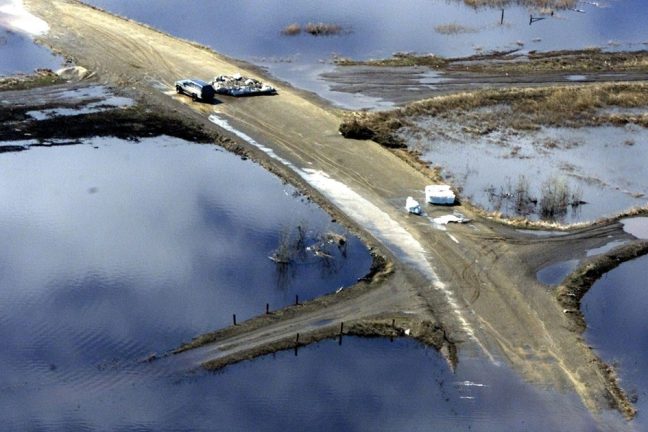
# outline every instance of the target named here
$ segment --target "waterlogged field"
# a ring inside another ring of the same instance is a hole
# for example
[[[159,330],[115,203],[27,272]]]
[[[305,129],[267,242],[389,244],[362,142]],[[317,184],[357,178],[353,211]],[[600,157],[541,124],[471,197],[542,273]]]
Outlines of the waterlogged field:
[[[460,190],[463,197],[485,209],[513,217],[517,216],[571,223],[594,220],[645,204],[648,196],[648,172],[643,161],[648,160],[648,132],[643,128],[635,125],[574,128],[544,127],[537,131],[520,132],[500,129],[477,136],[468,133],[464,124],[435,117],[419,121],[417,125],[424,132],[404,133],[408,146],[420,152],[424,160],[441,169],[442,175]]]
[[[648,257],[642,257],[623,264],[607,274],[590,289],[583,299],[581,308],[588,324],[585,335],[587,340],[600,354],[604,360],[615,367],[620,379],[620,383],[634,401],[639,412],[635,421],[636,430],[644,430],[648,425],[646,414],[648,407],[648,374],[645,367],[648,350],[646,336],[648,329],[645,312],[648,298],[645,281],[648,276]],[[648,224],[643,220],[644,238],[648,238]]]

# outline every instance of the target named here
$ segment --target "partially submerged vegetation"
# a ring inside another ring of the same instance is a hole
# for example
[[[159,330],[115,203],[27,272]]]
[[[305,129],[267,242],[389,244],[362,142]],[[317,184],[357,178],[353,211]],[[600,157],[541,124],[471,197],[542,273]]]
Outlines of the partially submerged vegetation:
[[[539,52],[532,51],[527,54],[523,54],[516,50],[478,54],[472,56],[455,58],[446,58],[432,54],[396,53],[390,58],[361,61],[343,58],[337,59],[336,64],[343,66],[359,65],[404,67],[409,66],[423,66],[441,70],[491,74],[526,74],[558,73],[575,73],[648,71],[648,51],[643,50],[639,51],[608,52],[598,48],[580,50]],[[435,31],[446,34],[451,34],[467,31],[456,25],[435,26]]]
[[[489,195],[489,200],[496,201],[495,208],[500,209],[506,204],[513,214],[521,216],[527,216],[537,212],[541,218],[547,220],[555,220],[565,215],[569,209],[585,204],[582,200],[582,190],[572,189],[564,177],[550,177],[542,183],[539,193],[539,197],[532,195],[529,179],[525,175],[520,175],[514,185],[511,181],[505,186],[500,186],[499,190],[492,186],[486,190]]]
[[[439,24],[434,27],[435,31],[440,34],[450,35],[468,33],[476,33],[478,30],[472,27],[465,26],[457,23],[449,23],[445,24]]]
[[[475,8],[489,7],[494,8],[502,8],[512,6],[520,6],[542,10],[567,9],[575,8],[579,2],[579,0],[455,0],[457,1],[461,1],[468,6]]]
[[[0,77],[0,91],[15,90],[22,90],[35,88],[62,83],[64,81],[50,69],[38,69],[32,74],[15,75],[4,77]]]
[[[315,22],[310,22],[302,26],[300,23],[293,23],[286,26],[281,30],[281,34],[285,36],[296,36],[304,32],[314,36],[332,36],[341,34],[348,32],[341,25],[333,23]]]
[[[343,120],[339,130],[346,138],[363,139],[372,139],[387,147],[405,147],[404,140],[396,133],[405,126],[416,130],[414,119],[439,116],[472,125],[464,127],[467,134],[484,135],[497,129],[508,128],[520,131],[536,130],[541,126],[581,127],[587,126],[636,124],[648,128],[648,113],[603,111],[606,107],[633,108],[648,106],[648,85],[643,83],[608,83],[602,84],[532,88],[517,88],[482,90],[436,97],[407,105],[401,108],[385,112],[371,112],[351,113]]]
[[[581,300],[594,284],[597,281],[605,274],[616,268],[623,263],[644,255],[648,254],[648,241],[644,240],[637,240],[628,244],[620,246],[604,254],[593,257],[578,267],[575,271],[571,273],[559,287],[556,292],[556,297],[566,313],[570,314],[573,323],[576,330],[582,333],[586,327],[586,323],[583,315],[580,310]]]
[[[638,240],[626,245],[620,246],[607,253],[595,257],[580,265],[559,287],[556,292],[556,298],[563,308],[563,312],[570,316],[574,330],[580,333],[584,332],[586,328],[585,319],[580,309],[582,298],[601,277],[623,263],[644,255],[648,254],[648,241]],[[606,364],[599,360],[598,365],[601,372],[607,379],[609,393],[608,398],[613,405],[628,418],[633,418],[637,412],[630,399],[620,385],[618,375],[612,366]]]

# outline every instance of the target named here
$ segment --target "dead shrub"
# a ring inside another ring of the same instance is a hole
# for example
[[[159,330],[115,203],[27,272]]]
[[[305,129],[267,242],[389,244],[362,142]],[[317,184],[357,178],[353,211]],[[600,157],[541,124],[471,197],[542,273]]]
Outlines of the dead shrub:
[[[301,34],[302,30],[300,24],[296,23],[293,23],[286,26],[282,29],[281,34],[287,36],[295,36]]]
[[[449,23],[445,24],[440,24],[435,26],[434,29],[437,33],[447,35],[452,35],[470,33],[476,33],[478,30],[474,28],[455,23]]]
[[[342,26],[332,23],[314,23],[310,22],[305,26],[304,31],[314,36],[329,36],[341,34],[343,30]]]

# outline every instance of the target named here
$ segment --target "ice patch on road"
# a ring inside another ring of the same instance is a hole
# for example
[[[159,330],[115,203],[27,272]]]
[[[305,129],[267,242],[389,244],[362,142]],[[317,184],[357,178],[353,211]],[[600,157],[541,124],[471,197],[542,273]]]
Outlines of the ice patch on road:
[[[48,24],[43,20],[29,13],[25,8],[22,0],[0,0],[0,26],[10,30],[15,31],[33,36],[39,36],[45,34],[49,29]]]
[[[214,114],[209,116],[209,120],[224,129],[234,134],[294,171],[341,210],[385,245],[395,255],[405,263],[419,270],[424,276],[430,280],[435,288],[444,294],[463,330],[482,349],[492,362],[497,364],[494,358],[475,336],[473,329],[464,317],[460,306],[453,292],[446,287],[439,279],[427,258],[425,249],[412,235],[386,213],[343,183],[331,178],[328,174],[322,171],[309,168],[301,168],[276,154],[273,150],[259,143],[251,137],[231,126],[227,120],[221,118]]]

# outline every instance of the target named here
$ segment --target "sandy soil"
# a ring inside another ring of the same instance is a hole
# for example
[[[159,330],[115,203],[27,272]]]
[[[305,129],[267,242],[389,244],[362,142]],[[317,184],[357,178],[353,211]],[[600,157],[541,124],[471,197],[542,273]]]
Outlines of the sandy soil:
[[[402,209],[406,196],[412,195],[423,201],[422,192],[430,178],[391,152],[372,142],[344,140],[338,133],[340,114],[282,83],[274,83],[279,96],[236,99],[222,96],[215,104],[194,103],[173,93],[172,82],[183,77],[211,78],[216,75],[240,72],[268,81],[256,71],[199,46],[69,0],[25,0],[28,9],[51,25],[50,32],[39,41],[97,74],[98,79],[134,95],[152,110],[163,109],[228,137],[224,145],[236,146],[307,192],[338,219],[356,231],[380,255],[387,257],[390,271],[337,295],[279,313],[272,319],[262,317],[215,335],[210,346],[174,357],[181,364],[203,363],[226,355],[232,361],[288,347],[299,332],[303,342],[337,334],[340,322],[375,322],[376,318],[407,317],[403,325],[419,327],[418,335],[424,340],[428,322],[443,329],[448,346],[459,344],[459,349],[474,349],[496,361],[505,358],[527,380],[561,391],[576,391],[594,413],[617,403],[620,396],[610,391],[610,381],[595,356],[577,333],[569,329],[569,319],[551,293],[535,279],[536,270],[560,257],[583,257],[587,250],[627,236],[617,223],[574,231],[559,237],[541,237],[522,233],[474,215],[466,208],[458,209],[475,220],[472,224],[435,229],[426,217],[409,216]],[[336,190],[309,186],[303,172],[325,173],[331,180],[373,204],[374,214],[353,214],[336,195]],[[236,134],[219,129],[207,117],[215,112],[237,130],[273,151],[270,155]],[[383,230],[385,223],[402,231],[395,238]],[[411,247],[422,248],[418,263],[412,263]],[[427,209],[431,217],[446,214],[450,209]]]

